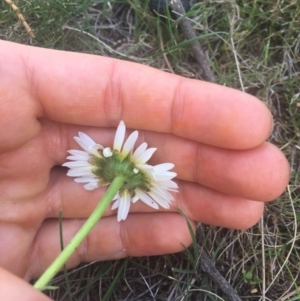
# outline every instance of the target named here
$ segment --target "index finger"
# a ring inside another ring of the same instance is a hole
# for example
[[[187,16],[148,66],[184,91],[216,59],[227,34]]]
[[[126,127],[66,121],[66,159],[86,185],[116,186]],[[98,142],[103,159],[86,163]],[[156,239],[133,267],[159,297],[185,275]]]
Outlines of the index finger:
[[[22,57],[28,71],[28,77],[34,97],[42,106],[43,116],[54,121],[65,123],[107,127],[116,126],[121,119],[125,121],[127,127],[161,132],[170,133],[204,143],[216,146],[234,149],[243,149],[255,147],[263,142],[268,136],[271,130],[272,119],[269,111],[265,105],[254,97],[236,90],[213,84],[185,78],[159,71],[155,69],[137,64],[108,58],[84,54],[64,52],[18,45],[1,41],[1,52],[7,50],[6,56]]]

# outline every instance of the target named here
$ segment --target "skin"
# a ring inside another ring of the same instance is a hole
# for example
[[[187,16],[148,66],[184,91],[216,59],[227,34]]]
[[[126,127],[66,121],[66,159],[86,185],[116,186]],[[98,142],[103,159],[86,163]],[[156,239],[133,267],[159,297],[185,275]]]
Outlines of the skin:
[[[289,166],[284,156],[277,147],[265,141],[272,130],[272,116],[264,104],[252,96],[226,87],[180,77],[137,64],[96,56],[42,49],[0,41],[0,202],[0,285],[8,289],[0,291],[0,300],[17,300],[19,293],[23,300],[48,300],[20,278],[27,280],[36,278],[43,272],[59,253],[58,215],[61,209],[63,213],[64,243],[69,241],[92,211],[104,192],[105,188],[88,191],[65,175],[67,170],[59,166],[66,161],[67,149],[80,149],[73,138],[79,130],[86,133],[103,146],[112,146],[115,130],[120,120],[124,120],[129,132],[135,129],[139,130],[139,144],[146,140],[149,146],[158,148],[149,164],[168,162],[174,163],[179,189],[171,210],[154,210],[138,202],[131,206],[129,217],[123,222],[117,223],[115,211],[109,210],[70,259],[67,266],[72,268],[82,262],[131,256],[155,255],[182,251],[182,245],[187,246],[192,242],[185,221],[175,208],[181,208],[192,222],[196,221],[209,224],[239,229],[244,229],[256,224],[263,212],[264,203],[273,200],[282,194],[289,180]]]

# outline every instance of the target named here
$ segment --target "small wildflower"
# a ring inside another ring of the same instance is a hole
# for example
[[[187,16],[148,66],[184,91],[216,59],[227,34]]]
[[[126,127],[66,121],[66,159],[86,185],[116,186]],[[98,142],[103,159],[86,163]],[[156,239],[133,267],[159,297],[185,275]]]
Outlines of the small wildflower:
[[[88,190],[92,190],[98,187],[108,185],[113,181],[115,177],[120,176],[124,178],[124,185],[115,196],[113,200],[112,210],[118,209],[117,221],[125,220],[128,214],[130,208],[130,204],[140,200],[147,205],[155,209],[159,209],[159,205],[166,209],[170,209],[170,204],[174,199],[172,195],[169,191],[177,192],[178,186],[172,179],[178,174],[170,171],[175,165],[171,163],[165,163],[153,166],[146,164],[156,150],[156,148],[147,148],[147,143],[143,143],[134,150],[134,146],[138,137],[138,131],[133,131],[124,143],[126,128],[122,120],[117,129],[114,140],[113,149],[98,144],[86,134],[79,132],[78,137],[74,137],[75,141],[80,145],[83,150],[68,150],[70,155],[66,158],[72,161],[62,164],[69,168],[67,175],[71,177],[75,177],[75,182],[80,183],[85,183],[84,188]]]

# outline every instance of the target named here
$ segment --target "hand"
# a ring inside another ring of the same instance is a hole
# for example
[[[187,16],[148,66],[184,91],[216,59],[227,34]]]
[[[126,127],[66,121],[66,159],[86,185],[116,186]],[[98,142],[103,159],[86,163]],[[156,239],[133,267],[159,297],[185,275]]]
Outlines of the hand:
[[[183,245],[190,245],[191,239],[185,221],[175,208],[181,208],[191,220],[209,224],[241,229],[248,228],[258,221],[263,212],[264,202],[275,199],[285,190],[289,177],[289,166],[283,154],[272,144],[264,142],[272,129],[272,117],[266,106],[254,97],[229,88],[195,80],[187,79],[133,63],[83,54],[62,52],[36,48],[0,41],[0,171],[0,242],[0,266],[27,280],[38,277],[54,259],[60,251],[58,219],[60,209],[64,217],[63,226],[65,244],[72,238],[99,201],[106,188],[89,191],[66,176],[66,169],[59,166],[66,161],[67,149],[79,148],[73,138],[79,130],[86,133],[99,143],[106,146],[112,146],[115,129],[121,119],[125,121],[127,128],[139,130],[140,142],[146,140],[149,146],[159,148],[151,160],[153,164],[172,162],[178,175],[179,192],[171,210],[153,210],[140,202],[132,205],[127,220],[118,224],[114,211],[109,210],[69,261],[67,267],[73,267],[83,261],[94,261],[105,257],[110,259],[128,256],[154,255],[181,251]]]

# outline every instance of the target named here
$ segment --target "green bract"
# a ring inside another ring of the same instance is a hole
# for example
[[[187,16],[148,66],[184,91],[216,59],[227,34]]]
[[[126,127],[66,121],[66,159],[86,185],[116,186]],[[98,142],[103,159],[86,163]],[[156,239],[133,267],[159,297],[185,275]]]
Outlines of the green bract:
[[[148,174],[142,170],[138,169],[132,161],[131,159],[132,155],[128,154],[123,160],[118,150],[114,150],[112,156],[107,157],[101,156],[92,158],[90,163],[94,166],[92,171],[100,180],[104,184],[108,184],[112,182],[115,177],[119,176],[123,177],[124,181],[124,186],[120,189],[120,193],[125,190],[128,190],[131,196],[134,196],[134,189],[138,188],[144,191],[150,191],[150,179]]]

